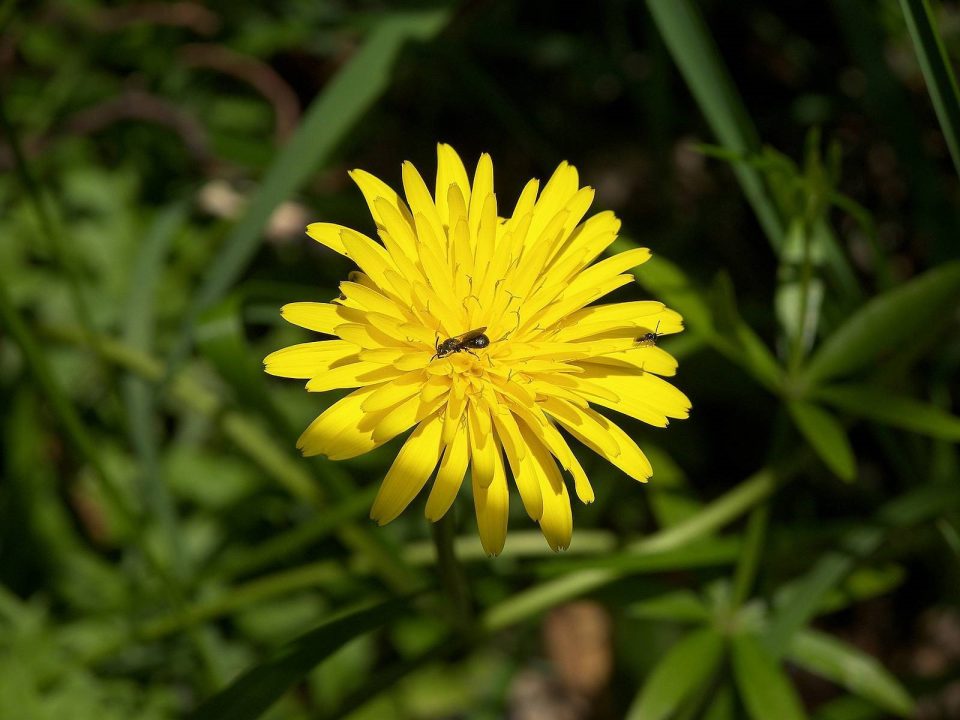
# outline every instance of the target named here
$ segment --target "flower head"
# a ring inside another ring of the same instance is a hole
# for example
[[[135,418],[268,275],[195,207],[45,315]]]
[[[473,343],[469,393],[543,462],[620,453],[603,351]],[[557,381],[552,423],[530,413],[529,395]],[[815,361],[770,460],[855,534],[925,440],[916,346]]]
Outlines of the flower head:
[[[634,279],[628,271],[649,259],[649,250],[640,247],[594,262],[615,239],[621,224],[610,211],[584,219],[595,195],[591,187],[580,188],[577,169],[563,162],[543,188],[531,179],[509,214],[498,207],[490,156],[481,155],[471,184],[461,159],[450,146],[440,144],[434,194],[410,162],[401,168],[405,200],[383,182],[360,169],[350,173],[368,203],[381,242],[348,228],[328,223],[310,224],[307,235],[353,261],[360,269],[340,285],[341,296],[330,303],[293,303],[282,308],[283,318],[294,324],[335,338],[286,347],[265,358],[267,373],[306,380],[308,391],[356,388],[317,417],[298,440],[304,454],[344,459],[363,454],[413,428],[383,481],[370,514],[381,525],[397,517],[436,473],[426,504],[426,517],[435,522],[450,509],[469,467],[480,538],[487,553],[500,553],[506,537],[511,475],[527,514],[537,522],[553,550],[567,548],[572,535],[572,511],[564,472],[570,474],[577,497],[587,504],[595,498],[591,484],[561,429],[638,481],[646,481],[653,471],[643,452],[619,426],[591,406],[607,408],[658,427],[688,415],[689,399],[659,376],[674,375],[677,362],[654,342],[657,336],[681,331],[682,317],[655,301],[590,305]]]

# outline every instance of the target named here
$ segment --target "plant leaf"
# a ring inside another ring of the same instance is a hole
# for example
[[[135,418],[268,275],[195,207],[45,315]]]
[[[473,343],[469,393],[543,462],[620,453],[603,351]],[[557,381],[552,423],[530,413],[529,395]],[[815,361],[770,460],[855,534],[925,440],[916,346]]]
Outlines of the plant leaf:
[[[627,607],[626,611],[629,616],[650,620],[664,620],[680,622],[704,622],[710,617],[710,610],[696,594],[688,590],[680,590],[663,594],[633,603]]]
[[[797,427],[808,441],[817,454],[831,470],[841,478],[848,481],[853,479],[856,471],[854,455],[843,427],[832,415],[818,406],[799,400],[789,400],[788,407],[791,415]]]
[[[802,378],[810,387],[831,378],[849,374],[869,364],[884,352],[909,341],[916,335],[918,328],[923,328],[945,315],[945,310],[954,308],[960,296],[960,262],[952,262],[938,267],[868,302],[827,338],[811,359]]]
[[[777,661],[760,643],[754,634],[739,634],[732,639],[732,654],[735,679],[748,714],[753,720],[803,720],[806,716],[792,685]]]
[[[952,442],[960,441],[960,418],[933,405],[921,402],[906,396],[896,395],[883,388],[869,385],[844,385],[820,388],[815,391],[815,397],[853,415]]]
[[[713,132],[724,147],[742,155],[751,155],[760,150],[758,135],[699,11],[691,0],[647,0],[648,7],[670,53]],[[780,248],[783,241],[783,227],[781,218],[767,190],[760,172],[747,162],[733,162],[733,170],[765,233],[774,248]]]
[[[960,95],[948,56],[937,31],[934,17],[929,2],[925,0],[900,0],[908,29],[913,40],[916,51],[937,116],[957,172],[960,173]]]
[[[300,680],[319,663],[352,639],[385,624],[401,614],[408,606],[407,600],[393,600],[340,617],[302,635],[278,650],[271,659],[246,671],[225,688],[201,704],[191,716],[196,720],[252,720],[260,716],[294,684]]]
[[[913,702],[910,696],[894,676],[889,673],[875,658],[827,634],[809,629],[804,629],[795,634],[787,650],[786,656],[795,663],[813,673],[833,681],[850,691],[871,701],[889,712],[904,717],[910,715],[913,709]]]
[[[722,656],[723,638],[715,629],[707,628],[692,632],[673,646],[654,668],[627,714],[628,720],[662,720],[669,717],[692,692],[709,679],[718,666]]]

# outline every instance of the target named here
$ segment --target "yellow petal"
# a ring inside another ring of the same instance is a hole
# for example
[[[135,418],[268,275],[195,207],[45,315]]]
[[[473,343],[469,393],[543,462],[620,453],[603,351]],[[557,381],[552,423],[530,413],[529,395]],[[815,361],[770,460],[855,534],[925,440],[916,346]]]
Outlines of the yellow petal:
[[[365,400],[362,407],[364,412],[372,413],[391,408],[404,401],[418,394],[425,380],[421,373],[404,373],[392,381],[384,383],[375,388]]]
[[[422,489],[437,465],[441,448],[440,441],[441,423],[438,415],[433,415],[420,423],[404,444],[383,481],[373,504],[370,515],[379,525],[383,525],[396,518]]]
[[[359,361],[343,365],[326,371],[310,379],[306,386],[307,390],[311,392],[322,392],[334,389],[351,388],[385,382],[398,376],[400,371],[393,367],[369,362]]]
[[[447,225],[451,224],[450,218],[452,214],[448,202],[451,190],[456,189],[458,195],[466,207],[470,197],[470,186],[468,176],[463,163],[459,156],[451,146],[442,143],[437,146],[438,162],[435,196],[437,208],[442,222]]]
[[[382,181],[366,171],[357,169],[348,172],[363,194],[373,217],[376,223],[383,224],[376,203],[377,199],[382,197],[389,201],[400,213],[404,217],[412,224],[411,214],[406,205],[395,191]]]
[[[471,401],[467,407],[467,415],[470,439],[472,470],[474,481],[484,488],[488,487],[493,480],[495,463],[494,454],[500,454],[491,437],[490,428],[490,418],[487,409],[479,407],[478,403]]]
[[[265,371],[269,374],[282,377],[302,379],[312,378],[328,370],[334,365],[354,361],[360,348],[354,344],[341,340],[322,341],[298,344],[271,353],[264,359]]]
[[[530,433],[528,428],[521,426],[540,485],[543,502],[543,511],[540,521],[540,528],[553,551],[565,550],[569,545],[572,534],[573,523],[569,495],[561,474],[550,452]]]
[[[411,162],[403,162],[402,171],[402,181],[406,198],[413,216],[420,214],[424,215],[432,230],[433,234],[437,239],[445,237],[437,207],[420,174]]]
[[[482,486],[474,474],[472,481],[472,488],[479,533],[483,548],[491,556],[499,555],[503,548],[507,532],[509,505],[509,496],[502,456],[497,447],[494,458],[493,478],[487,487]]]
[[[526,512],[535,521],[539,521],[542,515],[543,507],[539,480],[527,457],[528,452],[525,440],[521,434],[515,418],[510,411],[494,413],[493,418],[497,428],[498,435],[501,440]]]
[[[358,424],[365,414],[361,408],[363,401],[373,391],[369,386],[356,390],[332,405],[312,422],[301,435],[297,442],[297,448],[301,450],[304,456],[310,456],[322,454],[331,455],[334,448],[340,453],[349,456],[359,455],[372,449],[375,445],[370,434],[357,432]]]
[[[601,414],[591,409],[584,409],[555,398],[548,398],[543,403],[544,409],[559,422],[577,439],[592,450],[603,457],[631,477],[644,483],[652,475],[652,468],[645,455],[631,438],[617,425]]]
[[[297,302],[284,305],[281,309],[281,315],[287,322],[317,332],[333,335],[335,326],[344,323],[343,310],[339,305],[327,303]]]
[[[427,501],[425,515],[430,521],[435,522],[444,516],[455,499],[463,480],[469,459],[469,447],[466,429],[462,429],[454,435],[451,443],[447,443],[434,484]]]

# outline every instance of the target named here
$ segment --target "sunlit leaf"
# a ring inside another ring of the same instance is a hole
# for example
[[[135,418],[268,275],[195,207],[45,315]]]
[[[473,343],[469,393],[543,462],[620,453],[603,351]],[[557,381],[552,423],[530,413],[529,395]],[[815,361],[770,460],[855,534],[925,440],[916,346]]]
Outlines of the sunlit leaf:
[[[671,715],[691,693],[708,680],[719,664],[724,644],[723,637],[714,629],[708,628],[692,632],[672,647],[656,666],[627,714],[628,720],[663,720]]]
[[[851,692],[865,697],[891,713],[901,716],[909,716],[913,708],[912,699],[895,677],[891,674],[874,658],[860,650],[826,634],[809,629],[796,633],[787,650],[786,656],[801,667],[837,683]]]
[[[732,639],[732,653],[734,674],[744,706],[752,720],[803,720],[806,716],[797,694],[777,660],[761,645],[756,636],[749,634],[739,634]]]

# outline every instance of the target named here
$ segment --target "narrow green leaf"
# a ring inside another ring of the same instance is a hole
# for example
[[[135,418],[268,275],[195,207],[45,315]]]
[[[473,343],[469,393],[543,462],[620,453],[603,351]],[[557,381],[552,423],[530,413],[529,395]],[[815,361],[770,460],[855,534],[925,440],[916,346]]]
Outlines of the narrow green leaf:
[[[292,686],[298,682],[317,665],[350,640],[385,624],[400,615],[408,606],[407,601],[393,600],[333,620],[303,635],[281,648],[271,659],[246,671],[225,688],[199,706],[191,716],[197,720],[252,720],[260,716]]]
[[[953,262],[938,267],[868,302],[827,338],[811,359],[803,375],[804,383],[813,386],[831,378],[851,373],[869,364],[884,352],[910,341],[918,331],[945,316],[947,310],[955,308],[960,297],[960,262]]]
[[[952,442],[960,441],[960,418],[933,405],[921,402],[906,396],[896,395],[883,388],[867,385],[845,385],[820,388],[814,392],[815,398],[853,415]]]
[[[850,572],[856,562],[875,551],[886,537],[884,528],[872,525],[865,525],[847,532],[836,545],[841,549],[821,556],[811,570],[798,581],[792,583],[790,591],[781,595],[766,633],[766,644],[772,652],[779,655],[785,651],[795,633],[824,608],[830,593]],[[960,504],[960,490],[928,485],[897,498],[881,507],[877,514],[881,522],[889,526],[900,527],[915,524],[946,512]]]
[[[789,659],[811,672],[833,681],[850,691],[869,700],[891,713],[904,717],[910,715],[913,709],[913,702],[909,694],[894,676],[888,672],[875,658],[829,635],[812,630],[806,629],[795,634],[786,654]]]
[[[827,466],[841,478],[848,481],[854,479],[856,471],[854,455],[843,427],[832,415],[816,405],[798,400],[790,400],[787,405],[797,427],[808,441],[810,445]]]
[[[819,706],[813,720],[884,720],[886,714],[874,705],[859,697],[852,695],[844,695],[834,700],[829,701]]]
[[[750,717],[754,720],[803,720],[806,716],[796,692],[776,659],[766,651],[755,636],[750,634],[742,634],[734,637],[732,641],[732,651],[734,675],[744,704]]]
[[[688,590],[682,590],[667,593],[633,603],[627,607],[626,611],[629,616],[650,620],[665,620],[679,622],[702,622],[708,620],[710,613],[709,609],[696,594]]]
[[[723,61],[695,4],[689,0],[647,0],[647,5],[668,49],[711,129],[723,146],[741,155],[755,154],[760,148],[758,135],[740,98]],[[733,168],[743,190],[772,246],[778,250],[783,242],[783,228],[780,216],[767,191],[761,174],[746,162],[735,162]]]
[[[723,637],[714,629],[708,628],[692,632],[673,646],[655,667],[627,714],[628,720],[663,720],[669,717],[691,693],[708,680],[717,668],[722,657]]]
[[[957,172],[960,174],[960,94],[949,58],[937,31],[934,17],[928,0],[900,0],[908,29],[912,37],[917,54],[935,110]]]
[[[188,308],[177,344],[173,351],[170,366],[172,373],[189,350],[196,320],[203,311],[210,307],[233,285],[252,259],[260,244],[260,233],[276,206],[291,196],[328,159],[339,143],[388,86],[393,65],[400,51],[408,40],[430,38],[442,28],[449,14],[447,8],[416,11],[399,11],[382,14],[363,45],[340,70],[306,112],[298,129],[270,166],[248,210],[227,239]]]
[[[766,467],[705,507],[696,515],[676,525],[631,544],[628,549],[640,553],[661,552],[681,548],[699,538],[708,536],[772,494],[782,476]],[[549,580],[517,593],[486,611],[481,620],[481,625],[488,631],[500,629],[539,613],[550,607],[600,588],[622,577],[622,573],[609,568],[590,568]]]

